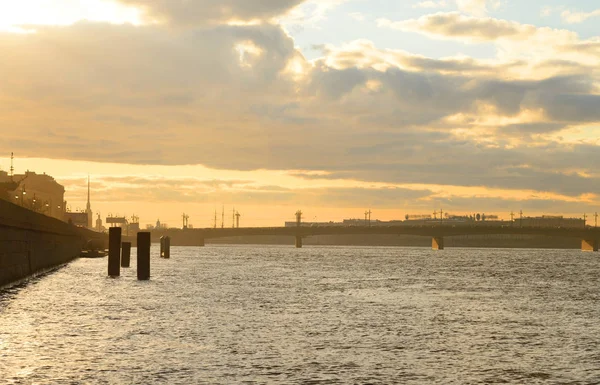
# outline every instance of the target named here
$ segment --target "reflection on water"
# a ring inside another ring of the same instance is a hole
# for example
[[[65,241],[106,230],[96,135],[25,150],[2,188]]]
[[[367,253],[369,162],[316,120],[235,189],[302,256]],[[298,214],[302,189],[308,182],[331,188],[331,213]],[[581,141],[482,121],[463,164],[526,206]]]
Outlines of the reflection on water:
[[[173,248],[171,260],[161,260],[154,247],[151,282],[137,282],[134,266],[117,279],[106,278],[106,260],[79,260],[54,273],[0,294],[0,379],[10,383],[234,383],[244,381],[259,383],[549,383],[600,383],[600,255],[573,251],[450,249],[438,253],[426,249],[325,247],[300,249],[258,246]]]

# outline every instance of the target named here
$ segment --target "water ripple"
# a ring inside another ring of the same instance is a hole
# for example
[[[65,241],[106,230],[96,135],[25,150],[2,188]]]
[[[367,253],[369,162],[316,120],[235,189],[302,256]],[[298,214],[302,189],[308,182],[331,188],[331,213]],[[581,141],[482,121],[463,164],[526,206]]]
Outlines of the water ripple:
[[[48,275],[0,292],[0,378],[9,384],[50,383],[158,383],[181,384],[200,383],[401,384],[528,383],[600,383],[600,320],[599,259],[595,254],[576,251],[450,249],[442,252],[405,248],[358,248],[326,247],[301,249],[256,246],[173,248],[171,260],[162,260],[153,254],[151,282],[137,282],[134,268],[125,270],[119,279],[106,279],[106,260],[80,260]]]

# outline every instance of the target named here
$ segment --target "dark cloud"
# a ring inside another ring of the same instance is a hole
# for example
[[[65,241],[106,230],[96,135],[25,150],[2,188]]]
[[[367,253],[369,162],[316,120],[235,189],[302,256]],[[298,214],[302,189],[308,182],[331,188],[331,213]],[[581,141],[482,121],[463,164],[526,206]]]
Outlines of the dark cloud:
[[[359,145],[351,149],[346,165],[341,163],[329,168],[330,174],[321,176],[322,179],[356,179],[375,182],[384,180],[392,183],[429,184],[461,186],[484,186],[492,188],[543,191],[574,197],[587,193],[597,193],[597,186],[600,186],[600,174],[595,169],[594,162],[600,162],[600,153],[597,146],[579,145],[571,147],[553,146],[523,146],[515,148],[492,148],[463,141],[457,141],[443,137],[436,141],[432,134],[428,142],[425,135],[420,138],[411,138],[405,136],[403,140],[391,141],[385,144]],[[572,170],[591,175],[585,177]]]
[[[510,69],[522,66],[527,63],[523,61],[516,61],[502,65],[495,65],[485,64],[472,58],[456,59],[434,59],[425,57],[413,56],[406,56],[402,61],[406,66],[427,72],[437,71],[461,73],[462,72],[487,73],[494,72],[504,72]]]
[[[498,130],[501,133],[507,134],[509,136],[521,135],[525,135],[530,136],[534,134],[546,133],[555,132],[565,128],[565,124],[555,123],[547,123],[525,123],[511,124],[499,127]]]
[[[312,72],[311,84],[309,87],[312,91],[332,99],[337,99],[353,90],[357,86],[365,83],[368,78],[367,74],[363,71],[356,68],[350,68],[338,70],[325,67],[322,67]]]
[[[580,94],[555,94],[545,93],[539,95],[539,104],[547,113],[551,119],[573,122],[600,122],[600,95]]]

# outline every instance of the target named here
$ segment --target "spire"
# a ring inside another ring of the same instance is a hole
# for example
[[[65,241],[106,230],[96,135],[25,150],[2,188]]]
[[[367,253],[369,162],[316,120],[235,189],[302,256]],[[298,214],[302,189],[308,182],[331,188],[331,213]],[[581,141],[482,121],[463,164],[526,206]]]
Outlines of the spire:
[[[91,209],[90,192],[90,177],[88,173],[88,195],[87,199],[86,212],[88,216],[88,228],[90,228],[91,229],[93,225],[93,214]]]
[[[88,189],[87,206],[88,211],[91,207],[90,198],[90,177],[88,173]]]

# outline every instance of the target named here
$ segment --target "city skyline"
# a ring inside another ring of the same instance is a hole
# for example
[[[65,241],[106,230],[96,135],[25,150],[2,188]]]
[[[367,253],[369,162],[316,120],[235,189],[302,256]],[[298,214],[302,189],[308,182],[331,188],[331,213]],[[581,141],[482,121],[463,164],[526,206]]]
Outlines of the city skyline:
[[[585,220],[588,226],[597,226],[597,212],[585,212],[581,215],[574,214],[539,212],[525,212],[521,209],[508,211],[487,212],[476,209],[450,212],[441,207],[435,208],[433,212],[427,212],[427,207],[422,207],[421,211],[413,207],[403,208],[385,209],[374,212],[369,207],[368,211],[362,212],[357,208],[326,209],[320,208],[303,216],[303,222],[314,223],[339,223],[346,220],[363,220],[362,215],[375,214],[379,216],[370,218],[373,222],[404,221],[406,216],[417,217],[429,216],[433,220],[443,214],[445,218],[449,217],[464,217],[482,215],[494,220],[506,221],[513,220],[518,221],[519,217],[525,218],[558,217]],[[230,209],[235,209],[235,205],[225,207],[225,203],[217,204],[199,204],[193,201],[185,203],[180,202],[176,207],[187,209],[186,220],[191,227],[202,228],[220,227],[224,225],[228,229],[236,219],[230,218]],[[288,211],[283,217],[276,214],[266,217],[264,206],[256,206],[254,211],[250,211],[248,223],[241,227],[274,226],[280,226],[283,221],[288,222],[292,217]],[[182,220],[182,214],[178,215],[169,205],[167,217],[153,219],[148,216],[141,221],[142,227],[154,225],[158,221],[171,228],[179,228]],[[139,220],[139,212],[122,212],[108,209],[103,212],[91,210],[94,220],[100,214],[104,225],[107,217],[124,217],[128,220],[134,216]],[[85,209],[80,205],[81,201],[67,202],[66,212],[81,213],[88,212],[90,202],[86,201]],[[104,208],[122,207],[121,204],[132,205],[127,200],[123,201],[113,198],[107,201],[100,202],[100,206]],[[77,191],[78,196],[81,192],[81,184],[77,176],[70,180]],[[90,175],[86,175],[85,180],[85,190],[88,200],[89,196],[88,184]],[[193,209],[192,219],[197,219],[200,226],[190,222],[189,208]],[[148,204],[144,202],[136,207],[142,207]],[[207,180],[211,183],[219,183],[219,181]],[[291,205],[285,207],[289,209],[295,207]],[[335,215],[329,218],[325,215]]]
[[[426,1],[280,0],[247,7],[243,1],[229,0],[227,10],[206,0],[193,2],[120,0],[52,1],[24,0],[0,5],[0,50],[11,53],[0,64],[0,72],[12,75],[0,79],[0,121],[5,139],[0,143],[0,169],[10,169],[10,152],[16,152],[15,172],[46,172],[64,185],[72,210],[86,209],[88,173],[91,177],[93,213],[139,215],[143,224],[160,220],[176,226],[183,211],[190,215],[190,224],[200,227],[210,225],[212,212],[224,205],[238,208],[243,226],[275,225],[292,219],[295,211],[302,208],[308,219],[337,220],[360,215],[371,208],[381,220],[402,219],[405,214],[423,214],[441,209],[455,214],[486,212],[507,218],[510,212],[522,210],[529,215],[555,214],[578,217],[599,211],[600,113],[599,79],[600,39],[595,28],[600,11],[592,1],[565,2],[554,0],[532,2],[467,0]]]

